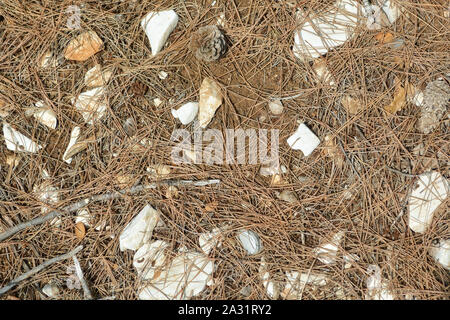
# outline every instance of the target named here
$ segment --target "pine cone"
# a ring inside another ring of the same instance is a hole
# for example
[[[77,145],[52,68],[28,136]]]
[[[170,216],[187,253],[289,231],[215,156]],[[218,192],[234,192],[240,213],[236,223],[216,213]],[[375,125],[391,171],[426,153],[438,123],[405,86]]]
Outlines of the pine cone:
[[[422,114],[418,122],[418,130],[426,134],[427,134],[434,130],[438,126],[440,121],[446,112],[447,107],[450,97],[450,87],[445,80],[437,80],[428,84],[424,92],[424,100],[423,104],[421,108]]]
[[[202,60],[209,62],[217,60],[225,53],[226,49],[226,45],[225,38],[223,34],[216,25],[212,25],[199,28],[199,30],[192,35],[190,43],[190,49],[195,55],[197,59]]]

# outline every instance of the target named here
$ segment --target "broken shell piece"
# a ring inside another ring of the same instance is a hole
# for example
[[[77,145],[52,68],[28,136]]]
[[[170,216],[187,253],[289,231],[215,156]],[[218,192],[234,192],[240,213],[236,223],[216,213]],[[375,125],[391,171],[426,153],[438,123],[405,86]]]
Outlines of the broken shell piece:
[[[355,254],[345,254],[343,257],[345,263],[344,266],[345,269],[351,268],[351,267],[355,262],[359,261],[359,257]]]
[[[443,266],[446,270],[450,270],[450,239],[444,240],[445,239],[440,239],[437,243],[432,245],[428,252],[433,258],[436,262]]]
[[[58,61],[57,59],[51,51],[48,51],[44,53],[40,60],[40,67],[43,68],[43,69],[52,67],[55,68],[58,66]]]
[[[199,111],[198,118],[201,128],[205,128],[209,124],[213,117],[216,111],[222,103],[223,95],[222,97],[221,89],[217,83],[213,80],[209,78],[205,78],[202,83],[200,88]]]
[[[87,71],[84,78],[84,84],[88,87],[98,87],[106,85],[110,79],[112,75],[112,71],[110,70],[105,70],[103,71],[100,65],[96,63],[96,65]]]
[[[293,150],[301,150],[305,157],[309,156],[317,147],[320,143],[319,138],[303,123],[301,123],[297,130],[287,139],[287,142]]]
[[[168,77],[168,73],[164,71],[160,71],[158,74],[158,77],[162,80],[166,79]]]
[[[52,284],[48,283],[42,288],[42,292],[49,297],[54,299],[58,298],[59,294],[60,293],[59,288],[56,284]]]
[[[259,253],[263,248],[260,238],[256,233],[250,230],[241,230],[238,235],[238,239],[245,250],[249,255],[255,255]]]
[[[76,38],[70,41],[64,52],[64,55],[67,60],[84,61],[101,50],[103,45],[103,41],[99,38],[96,32],[92,31],[86,31],[77,36]]]
[[[271,100],[269,103],[269,108],[272,114],[277,115],[283,114],[282,113],[284,108],[280,99],[274,99],[276,100]]]
[[[144,279],[152,279],[157,271],[163,267],[166,261],[167,256],[165,252],[168,249],[169,245],[166,241],[158,240],[151,243],[146,243],[136,251],[133,260],[133,266],[137,269],[138,275]]]
[[[26,116],[32,116],[36,118],[40,123],[52,129],[55,129],[57,124],[57,120],[55,112],[44,104],[44,100],[43,102],[42,100],[35,103],[35,108],[28,108],[25,112]]]
[[[120,243],[120,250],[123,251],[127,249],[136,250],[146,243],[151,239],[154,229],[159,219],[160,214],[159,210],[154,209],[153,207],[147,204],[139,213],[124,229],[120,235],[119,239]]]
[[[294,300],[301,299],[301,294],[303,291],[305,286],[308,284],[315,286],[323,286],[327,284],[328,280],[326,276],[321,274],[300,273],[295,271],[290,272],[286,272],[286,283],[285,287],[280,295],[285,299],[290,300]]]
[[[145,287],[139,294],[139,299],[144,300],[187,300],[200,294],[205,289],[207,284],[211,282],[214,269],[214,262],[203,254],[189,251],[183,251],[171,261],[161,273],[153,278],[148,286]]]
[[[293,53],[298,58],[307,61],[314,59],[328,52],[329,50],[341,45],[353,35],[353,31],[357,24],[358,18],[359,5],[357,1],[349,0],[338,0],[330,10],[319,16],[304,20],[304,16],[299,19],[305,21],[301,27],[295,31],[294,40]]]
[[[77,153],[83,150],[87,147],[87,145],[81,144],[77,144],[77,139],[79,138],[80,132],[80,127],[74,127],[71,132],[71,135],[69,143],[62,158],[66,163],[70,164],[72,160],[72,157]]]
[[[91,124],[95,121],[99,120],[106,114],[107,108],[107,102],[104,87],[98,87],[84,92],[80,94],[76,100],[72,98],[72,103],[75,107],[82,115],[84,119],[87,123]]]
[[[408,201],[409,218],[408,223],[409,227],[414,231],[420,233],[424,233],[432,223],[434,212],[447,197],[449,190],[449,185],[447,180],[438,172],[434,171],[432,172],[424,173],[418,177],[418,186],[410,193]]]
[[[296,203],[298,200],[297,196],[296,196],[295,192],[288,190],[283,190],[279,195],[278,193],[277,198],[281,200],[285,201],[292,204]]]
[[[199,107],[199,103],[195,102],[190,102],[181,106],[178,110],[172,109],[171,112],[174,117],[174,118],[179,119],[182,124],[186,125],[193,121],[197,115]]]
[[[314,251],[317,257],[322,263],[327,264],[333,264],[336,262],[338,250],[343,238],[345,234],[342,230],[339,232],[335,233],[332,238],[331,242],[327,243],[324,244],[315,249]]]
[[[153,101],[155,106],[157,107],[161,105],[162,104],[162,100],[158,98],[155,98]]]
[[[141,22],[141,26],[144,30],[149,40],[153,57],[162,49],[170,34],[175,28],[178,22],[178,16],[174,10],[165,10],[167,11],[154,12],[150,12],[143,18]]]
[[[226,51],[226,43],[225,38],[223,34],[216,25],[211,25],[199,28],[196,32],[192,34],[189,46],[191,50],[195,55],[197,59],[202,60],[209,62],[218,60]]]
[[[369,265],[367,272],[373,274],[366,280],[367,292],[364,300],[394,300],[394,296],[392,294],[388,289],[388,284],[387,280],[381,278],[381,271],[379,266],[375,265]]]
[[[49,181],[45,181],[45,182],[39,185],[35,185],[33,188],[33,191],[40,201],[44,203],[45,204],[54,205],[58,203],[60,199],[60,194],[59,189],[51,185]],[[41,212],[44,214],[51,210],[50,209],[50,208],[44,206],[42,207],[41,208]]]
[[[207,232],[203,233],[199,236],[199,244],[202,251],[208,256],[212,249],[216,247],[220,247],[223,240],[223,235],[222,231],[224,231],[220,228],[214,228],[211,232]]]
[[[278,297],[280,292],[279,288],[278,283],[272,280],[271,279],[270,273],[268,271],[267,264],[264,257],[261,258],[261,263],[259,269],[259,274],[262,281],[263,285],[266,289],[267,294],[270,298],[275,300],[279,298]]]
[[[8,123],[4,122],[3,125],[3,133],[7,149],[16,152],[26,152],[35,153],[43,147],[34,142],[29,138],[12,128]]]
[[[82,209],[77,211],[77,215],[75,219],[75,224],[79,223],[83,223],[86,227],[90,227],[93,219],[93,217],[87,209]]]
[[[335,80],[334,82],[333,77],[327,67],[327,63],[326,59],[322,58],[319,58],[315,60],[313,65],[313,69],[317,77],[317,82],[322,82],[331,86],[335,85]]]

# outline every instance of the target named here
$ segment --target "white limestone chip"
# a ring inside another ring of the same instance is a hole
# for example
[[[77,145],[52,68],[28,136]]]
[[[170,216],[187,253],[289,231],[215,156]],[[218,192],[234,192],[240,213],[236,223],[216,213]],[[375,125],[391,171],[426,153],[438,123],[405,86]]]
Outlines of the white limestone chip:
[[[3,125],[3,133],[7,149],[16,152],[26,152],[35,153],[43,147],[34,142],[29,138],[12,128],[8,123],[4,122]]]
[[[46,295],[51,298],[58,298],[60,292],[59,287],[55,284],[48,283],[42,288],[42,292]]]
[[[336,262],[338,250],[343,238],[345,234],[343,231],[339,231],[333,235],[331,242],[325,243],[318,247],[314,250],[317,257],[322,263],[327,264],[333,264]]]
[[[277,282],[273,280],[269,272],[268,271],[267,264],[264,257],[261,258],[261,263],[259,269],[259,275],[262,281],[263,285],[266,289],[267,294],[270,298],[275,300],[278,299],[279,293],[280,293],[279,288],[279,286]]]
[[[133,265],[136,269],[139,275],[144,279],[153,279],[155,273],[165,265],[167,257],[166,252],[169,247],[168,243],[162,240],[157,240],[150,243],[146,243],[137,250],[134,256],[133,261]]]
[[[437,243],[432,245],[428,252],[432,256],[434,260],[445,268],[445,269],[450,271],[450,239],[444,240],[445,239],[440,239]]]
[[[434,171],[425,173],[419,176],[417,182],[418,186],[410,193],[408,201],[409,218],[408,223],[409,227],[414,231],[420,233],[424,233],[432,223],[434,212],[447,197],[449,192],[449,185],[447,179],[438,172]]]
[[[181,106],[178,110],[172,109],[171,112],[174,117],[174,118],[179,119],[182,124],[186,125],[193,121],[197,115],[199,108],[199,103],[195,102],[190,102]]]
[[[389,284],[386,279],[382,279],[380,267],[376,265],[369,265],[367,272],[371,274],[366,281],[367,290],[365,300],[395,300],[393,295],[388,288]]]
[[[305,157],[310,155],[317,147],[320,143],[319,138],[303,123],[301,123],[298,128],[287,140],[287,142],[292,149],[297,150],[301,150]]]
[[[64,161],[69,164],[71,163],[72,159],[73,158],[69,155],[74,153],[72,152],[71,152],[79,137],[81,128],[77,126],[72,129],[70,138],[69,143],[63,155],[63,161]]]
[[[223,239],[223,230],[220,228],[215,228],[211,231],[200,234],[199,239],[199,245],[202,251],[208,256],[211,251],[211,250],[217,246],[220,247]]]
[[[327,285],[328,279],[325,275],[321,274],[301,273],[294,271],[286,271],[286,283],[284,288],[281,294],[284,299],[294,300],[301,299],[301,294],[307,284],[317,287]]]
[[[84,92],[79,95],[77,99],[72,99],[72,103],[75,107],[82,115],[84,119],[88,124],[92,124],[93,122],[101,119],[106,115],[107,107],[107,102],[104,87],[97,87],[90,90]]]
[[[217,82],[209,78],[205,78],[202,83],[199,92],[200,97],[199,100],[199,107],[198,120],[201,128],[205,128],[211,121],[214,116],[216,111],[222,103],[223,97],[220,87]]]
[[[42,100],[35,103],[35,107],[29,108],[25,110],[25,114],[28,116],[32,116],[36,118],[40,123],[46,126],[51,129],[55,129],[57,124],[57,122],[56,113],[50,108],[44,104],[44,100],[43,102]]]
[[[167,11],[154,12],[150,12],[143,18],[141,22],[141,26],[144,30],[149,40],[152,52],[152,56],[154,56],[160,52],[168,38],[170,34],[175,28],[178,22],[178,16],[174,10],[165,10]]]
[[[147,204],[139,213],[124,229],[120,235],[119,239],[120,243],[120,250],[123,251],[127,249],[136,250],[146,243],[148,243],[152,237],[153,231],[158,221],[160,216],[160,212],[151,206]]]

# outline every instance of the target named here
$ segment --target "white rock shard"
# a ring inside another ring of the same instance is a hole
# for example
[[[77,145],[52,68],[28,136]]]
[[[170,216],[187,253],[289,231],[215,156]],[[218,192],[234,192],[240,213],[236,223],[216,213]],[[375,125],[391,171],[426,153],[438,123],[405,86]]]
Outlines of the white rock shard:
[[[333,235],[331,242],[327,243],[324,244],[316,248],[314,251],[320,261],[325,264],[333,264],[336,262],[338,250],[343,238],[345,234],[343,231],[339,231]]]
[[[307,61],[312,60],[326,53],[331,49],[341,45],[353,36],[353,29],[357,26],[358,20],[359,3],[355,0],[338,0],[330,10],[318,16],[307,19],[300,16],[300,20],[305,22],[295,33],[294,38],[293,54],[298,58]]]
[[[127,249],[133,250],[137,250],[144,244],[149,242],[152,236],[153,231],[158,221],[160,216],[160,212],[151,206],[147,204],[139,213],[124,229],[120,235],[119,239],[120,243],[120,250],[123,251]]]
[[[93,218],[89,211],[86,209],[82,209],[77,211],[77,214],[75,218],[75,224],[82,222],[86,227],[90,227],[92,222]]]
[[[301,150],[305,157],[310,155],[317,147],[320,143],[319,138],[303,123],[301,123],[298,128],[287,140],[287,142],[292,149],[297,150]]]
[[[51,298],[58,298],[60,292],[59,288],[56,284],[52,284],[48,283],[42,288],[42,292],[46,295]]]
[[[181,106],[178,110],[172,109],[171,112],[174,118],[179,119],[182,124],[186,125],[193,121],[197,115],[199,108],[199,103],[195,102],[190,102]]]
[[[282,103],[280,99],[273,99],[275,100],[271,100],[268,105],[269,105],[269,108],[272,114],[277,115],[283,114],[282,113],[284,108]]]
[[[92,124],[94,121],[99,120],[106,114],[107,108],[107,103],[105,91],[104,87],[97,87],[90,90],[84,92],[79,95],[77,99],[72,99],[72,103],[75,107],[82,115],[84,119],[88,124]]]
[[[381,271],[379,266],[375,265],[369,265],[367,272],[372,274],[366,281],[367,290],[365,300],[394,300],[394,296],[388,289],[388,284],[387,280],[381,278]]]
[[[7,149],[16,152],[26,152],[35,153],[43,147],[34,142],[29,138],[12,128],[8,123],[4,122],[3,125],[3,133]]]
[[[286,271],[286,284],[281,294],[284,299],[294,300],[301,299],[301,294],[307,284],[315,286],[322,286],[327,285],[328,279],[325,275],[319,274],[301,273],[294,271],[290,272]]]
[[[166,252],[169,247],[168,243],[162,240],[157,240],[150,243],[146,243],[137,250],[134,256],[133,261],[133,265],[136,269],[140,277],[147,280],[153,278],[158,269],[162,268],[165,265],[167,257]]]
[[[446,270],[450,270],[450,239],[444,240],[445,239],[440,239],[437,244],[433,244],[431,248],[429,249],[429,253],[437,263],[441,264]]]
[[[57,120],[55,112],[44,104],[44,100],[43,102],[42,100],[35,103],[35,107],[33,108],[28,108],[25,112],[26,115],[35,117],[40,123],[52,129],[55,129],[57,124]]]
[[[112,70],[102,70],[102,68],[100,64],[96,64],[96,65],[87,71],[84,78],[84,84],[88,87],[98,87],[106,85],[110,79],[112,75]]]
[[[154,56],[161,51],[170,34],[175,28],[178,22],[178,16],[174,10],[165,10],[167,11],[154,12],[150,12],[143,18],[141,22],[141,26],[144,30],[149,40],[151,48],[152,54]]]
[[[51,185],[50,181],[45,181],[41,184],[33,186],[33,192],[35,193],[39,200],[45,204],[51,205],[55,205],[59,202],[60,198],[60,193],[59,189]],[[44,215],[45,214],[50,211],[50,208],[43,206],[42,208],[41,206],[41,211]]]
[[[417,182],[418,186],[409,194],[408,205],[409,216],[408,225],[414,231],[420,233],[424,233],[432,223],[434,212],[447,197],[449,192],[449,185],[447,179],[438,172],[434,171],[426,173],[420,175]]]
[[[259,253],[262,249],[263,247],[261,243],[260,237],[254,232],[250,230],[243,230],[238,233],[238,239],[247,253],[250,255],[255,255]]]
[[[144,300],[185,300],[198,295],[207,287],[205,286],[212,283],[212,275],[214,271],[214,261],[203,254],[197,252],[187,251],[183,251],[173,259],[160,274],[151,281],[139,294],[139,299]]]
[[[74,127],[71,132],[71,136],[69,142],[62,159],[67,163],[70,164],[72,160],[72,158],[70,157],[68,157],[68,153],[76,143],[79,137],[80,133],[80,127]]]
[[[278,299],[278,297],[280,292],[278,283],[272,280],[269,272],[268,271],[267,264],[264,257],[261,258],[261,263],[259,269],[259,274],[262,281],[263,285],[266,289],[267,295],[272,299]]]
[[[220,247],[221,246],[221,242],[223,239],[223,230],[220,228],[215,228],[211,231],[200,234],[199,239],[199,245],[202,251],[208,256],[212,249],[218,246]]]
[[[201,128],[205,128],[210,122],[214,116],[216,111],[222,103],[223,98],[220,87],[215,81],[209,78],[205,78],[202,83],[199,92],[200,97],[199,100],[199,112],[198,117],[199,123]]]

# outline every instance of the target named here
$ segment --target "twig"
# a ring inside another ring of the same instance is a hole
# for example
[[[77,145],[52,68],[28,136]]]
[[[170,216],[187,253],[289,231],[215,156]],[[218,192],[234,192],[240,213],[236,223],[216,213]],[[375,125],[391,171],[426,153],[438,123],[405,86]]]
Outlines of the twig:
[[[82,250],[83,246],[79,246],[67,253],[56,257],[46,261],[40,265],[21,275],[2,288],[0,288],[0,296],[1,296],[24,280],[39,272],[45,268],[57,262],[70,258],[80,251]]]
[[[38,225],[55,218],[78,210],[86,206],[91,202],[111,200],[118,198],[126,194],[134,194],[149,189],[154,189],[161,185],[178,186],[182,185],[205,186],[220,183],[221,180],[213,179],[211,180],[202,180],[198,181],[188,180],[170,180],[162,181],[145,185],[140,185],[118,191],[108,193],[99,195],[95,195],[65,207],[60,210],[55,210],[50,212],[46,215],[17,225],[1,233],[0,234],[0,242],[15,234],[29,227]]]
[[[83,272],[81,268],[80,264],[75,254],[74,256],[72,257],[75,265],[75,269],[77,276],[79,279],[81,283],[83,289],[84,295],[85,300],[92,300],[93,298],[86,281],[84,278]]]
[[[412,178],[418,177],[419,175],[410,174],[402,172],[396,169],[392,168],[388,166],[386,166],[387,169],[391,171],[400,175],[401,175]]]

